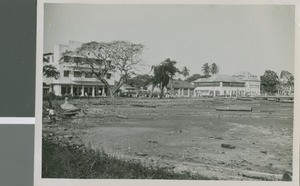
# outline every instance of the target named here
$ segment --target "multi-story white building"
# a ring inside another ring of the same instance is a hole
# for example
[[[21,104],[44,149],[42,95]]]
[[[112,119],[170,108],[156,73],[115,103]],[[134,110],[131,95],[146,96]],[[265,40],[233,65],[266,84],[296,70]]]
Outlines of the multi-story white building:
[[[48,92],[52,92],[58,96],[62,96],[68,94],[75,96],[93,96],[91,97],[100,96],[105,96],[109,94],[109,92],[105,86],[101,81],[96,78],[92,76],[87,72],[90,72],[91,68],[87,66],[82,66],[80,71],[74,69],[74,64],[66,61],[68,61],[67,57],[63,57],[61,53],[68,51],[73,51],[77,48],[81,46],[82,42],[70,41],[68,45],[59,44],[54,46],[53,53],[44,53],[44,65],[48,64],[49,65],[53,65],[59,71],[60,75],[59,79],[51,78],[44,78],[43,87],[43,91],[45,95]],[[109,72],[106,76],[106,79],[111,87],[114,85],[114,74]]]

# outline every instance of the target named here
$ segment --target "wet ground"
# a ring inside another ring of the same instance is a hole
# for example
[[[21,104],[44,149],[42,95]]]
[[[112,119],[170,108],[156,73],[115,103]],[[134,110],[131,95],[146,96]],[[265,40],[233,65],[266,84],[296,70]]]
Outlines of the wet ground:
[[[213,178],[235,180],[251,180],[256,179],[279,180],[284,172],[292,173],[292,144],[293,122],[293,103],[281,103],[273,101],[261,100],[244,101],[225,98],[187,98],[165,99],[115,98],[116,99],[104,98],[98,99],[70,100],[70,103],[82,108],[84,112],[71,119],[64,119],[57,122],[58,127],[51,127],[44,122],[44,132],[55,132],[65,135],[76,135],[88,145],[95,149],[103,149],[108,153],[119,158],[139,160],[146,164],[151,164],[168,167],[178,171],[190,171]],[[215,111],[218,106],[242,106],[253,107],[252,112],[226,111]]]

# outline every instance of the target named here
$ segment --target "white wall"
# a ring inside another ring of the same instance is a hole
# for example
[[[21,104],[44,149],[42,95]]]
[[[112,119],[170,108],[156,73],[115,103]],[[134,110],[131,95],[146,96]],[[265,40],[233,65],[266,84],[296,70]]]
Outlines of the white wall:
[[[258,81],[247,81],[246,84],[246,94],[252,96],[260,95],[260,82]]]
[[[61,96],[61,85],[53,85],[53,93],[58,96]]]
[[[220,86],[216,87],[196,87],[195,89],[195,93],[196,95],[198,90],[198,92],[203,91],[208,91],[208,92],[201,95],[210,95],[210,91],[213,91],[215,95],[216,91],[219,91],[221,96],[224,95],[224,91],[226,91],[226,95],[231,95],[233,90],[234,91],[237,92],[237,91],[240,92],[235,94],[243,96],[245,95],[245,87],[223,87]],[[242,95],[241,93],[242,91]],[[198,95],[199,97],[199,94]]]
[[[69,45],[61,45],[63,44],[54,45],[53,64],[58,70],[60,73],[60,77],[58,80],[52,79],[51,80],[52,83],[70,84],[74,84],[73,80],[74,81],[81,81],[94,82],[98,82],[100,81],[96,78],[85,78],[85,76],[86,75],[82,74],[82,77],[74,77],[73,68],[71,65],[72,64],[65,63],[61,63],[59,62],[62,56],[61,54],[67,50],[72,51],[70,50],[74,50],[77,48],[81,46],[82,42],[73,41],[69,41]],[[115,74],[112,72],[111,78],[107,80],[110,85],[114,85],[115,79]],[[64,70],[69,70],[70,72],[69,77],[64,77]]]

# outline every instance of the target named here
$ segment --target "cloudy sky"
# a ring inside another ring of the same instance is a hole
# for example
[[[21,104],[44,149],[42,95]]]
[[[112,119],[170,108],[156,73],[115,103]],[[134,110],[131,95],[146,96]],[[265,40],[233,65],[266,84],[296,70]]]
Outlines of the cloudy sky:
[[[201,68],[204,63],[216,63],[220,68],[220,74],[233,74],[240,71],[248,71],[256,75],[262,75],[265,70],[272,70],[278,73],[282,70],[293,72],[294,66],[294,7],[280,5],[230,5],[95,5],[73,4],[45,4],[44,27],[44,52],[53,52],[53,44],[67,44],[70,39],[83,42],[125,40],[146,45],[143,55],[144,62],[150,65],[158,64],[166,58],[170,58],[177,61],[179,69],[186,65],[193,73],[201,73]]]

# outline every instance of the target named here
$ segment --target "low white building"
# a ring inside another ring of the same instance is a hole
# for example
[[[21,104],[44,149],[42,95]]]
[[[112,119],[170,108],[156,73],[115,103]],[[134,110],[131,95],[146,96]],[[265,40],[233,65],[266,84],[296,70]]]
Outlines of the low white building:
[[[153,86],[153,84],[149,84],[147,87],[147,91],[150,93],[152,90],[152,87],[153,89],[153,90],[152,94],[153,92],[153,96],[159,96],[161,92],[161,90],[159,86],[159,85],[154,86],[154,89]],[[164,88],[164,92],[168,91],[166,90],[168,89]]]
[[[164,91],[165,96],[170,96],[172,95],[176,97],[193,97],[194,95],[194,85],[186,81],[182,81],[174,80],[173,81],[169,81],[168,85],[165,87],[163,93]],[[158,84],[157,86],[154,87],[153,92],[154,95],[160,95],[161,91],[161,90]],[[153,85],[151,83],[149,86],[148,84],[147,91],[149,92],[153,91],[152,90]]]
[[[216,74],[208,78],[201,78],[196,80],[192,82],[195,87],[195,96],[199,97],[204,96],[223,96],[227,97],[240,96],[245,96],[245,82],[242,81],[237,78],[234,77],[229,75],[220,74]]]
[[[249,72],[239,72],[235,74],[234,73],[233,77],[237,78],[242,81],[245,82],[245,95],[250,96],[255,96],[260,95],[260,79],[256,76],[252,74]]]
[[[170,95],[173,90],[173,95],[176,97],[190,97],[194,96],[194,89],[195,89],[194,85],[186,81],[182,81],[174,80],[175,81],[170,81],[167,86],[167,91]]]
[[[69,41],[69,45],[65,45],[59,44],[54,46],[53,52],[44,54],[44,65],[48,64],[49,65],[53,65],[59,71],[60,75],[59,79],[51,78],[44,78],[43,83],[43,91],[45,95],[48,92],[53,92],[55,95],[60,96],[67,95],[67,94],[75,96],[93,96],[91,97],[100,96],[105,96],[109,94],[109,92],[103,83],[95,77],[91,76],[89,72],[91,68],[87,66],[81,67],[80,71],[74,69],[74,64],[67,62],[70,59],[66,59],[71,56],[62,57],[62,53],[68,51],[73,51],[77,48],[81,46],[82,42],[73,41]],[[106,76],[106,79],[111,87],[114,85],[114,74],[109,72]]]

